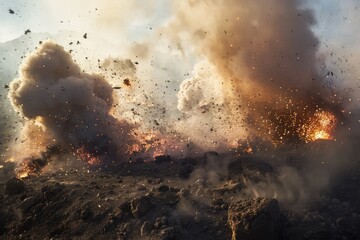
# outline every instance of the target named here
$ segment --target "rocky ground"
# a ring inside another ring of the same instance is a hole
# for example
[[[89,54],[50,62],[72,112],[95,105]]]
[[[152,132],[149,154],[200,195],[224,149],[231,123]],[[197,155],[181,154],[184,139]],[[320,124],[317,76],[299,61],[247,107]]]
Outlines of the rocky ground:
[[[204,157],[179,159],[159,158],[154,162],[143,162],[127,163],[105,170],[71,169],[45,173],[39,176],[32,176],[20,180],[13,178],[11,173],[12,163],[5,163],[1,169],[0,190],[0,239],[165,239],[246,239],[327,239],[360,239],[360,180],[359,163],[354,164],[332,183],[330,187],[299,207],[291,207],[280,200],[249,194],[248,187],[249,183],[276,182],[278,176],[276,162],[267,161],[261,157],[254,156],[223,158],[215,153],[206,153]]]

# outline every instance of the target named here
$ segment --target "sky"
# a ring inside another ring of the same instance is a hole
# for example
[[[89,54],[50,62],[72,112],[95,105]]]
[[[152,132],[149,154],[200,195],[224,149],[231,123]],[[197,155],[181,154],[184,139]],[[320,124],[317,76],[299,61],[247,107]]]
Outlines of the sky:
[[[28,28],[33,32],[43,32],[55,34],[62,30],[81,31],[85,31],[90,32],[95,29],[94,33],[100,35],[108,40],[116,41],[113,38],[118,38],[120,34],[126,32],[120,37],[130,40],[134,40],[149,31],[165,19],[169,13],[169,1],[165,0],[156,1],[152,0],[146,1],[140,0],[124,1],[126,0],[113,1],[109,5],[109,1],[89,0],[79,0],[75,1],[67,0],[39,0],[35,1],[29,0],[21,0],[17,1],[9,0],[0,0],[1,15],[0,28],[0,42],[6,42],[23,35]],[[9,9],[13,10],[15,14],[9,14]]]
[[[0,42],[4,42],[9,41],[22,35],[28,29],[34,32],[46,32],[55,34],[61,30],[85,30],[90,29],[95,25],[102,34],[104,25],[111,22],[112,34],[108,34],[110,39],[115,35],[126,30],[126,38],[130,40],[135,39],[161,23],[169,16],[171,0],[163,0],[157,1],[149,0],[115,1],[109,5],[103,3],[110,1],[88,0],[79,0],[75,1],[65,0],[19,0],[15,1],[11,0],[0,0],[1,15],[0,28]],[[355,27],[360,22],[357,9],[360,5],[360,0],[345,0],[341,1],[331,0],[316,0],[314,1],[306,1],[306,5],[314,9],[318,23],[314,30],[320,35],[325,38],[331,38],[349,34],[344,27]],[[8,14],[9,9],[13,10],[16,14]],[[101,15],[106,17],[98,17]]]

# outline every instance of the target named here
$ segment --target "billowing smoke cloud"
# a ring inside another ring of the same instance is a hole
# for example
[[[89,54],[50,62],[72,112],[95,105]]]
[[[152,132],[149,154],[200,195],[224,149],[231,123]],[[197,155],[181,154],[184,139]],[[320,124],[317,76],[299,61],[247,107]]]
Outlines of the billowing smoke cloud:
[[[20,77],[11,83],[9,97],[13,105],[20,113],[24,117],[42,127],[45,136],[49,139],[54,138],[52,142],[72,152],[87,161],[120,161],[125,158],[129,147],[133,142],[131,135],[131,126],[124,121],[117,119],[110,114],[113,104],[113,89],[107,81],[99,75],[84,73],[63,48],[55,43],[49,41],[40,45],[38,49],[27,58],[20,68]],[[29,140],[36,142],[35,138]]]
[[[229,115],[229,104],[226,100],[226,89],[222,83],[222,78],[217,71],[217,69],[206,60],[197,64],[194,70],[193,77],[185,80],[181,83],[178,95],[178,103],[177,108],[183,113],[182,120],[175,126],[176,130],[188,136],[190,141],[195,143],[200,147],[204,149],[215,149],[224,150],[231,144],[237,144],[237,140],[245,138],[245,134],[244,125],[240,124],[243,119],[237,119],[237,126],[233,125],[232,119]]]
[[[249,127],[248,132],[266,138],[271,138],[278,142],[301,139],[300,129],[313,114],[321,109],[338,113],[339,109],[333,107],[333,103],[338,104],[330,81],[321,79],[317,55],[319,41],[310,29],[315,22],[312,12],[301,7],[301,1],[272,0],[254,1],[247,0],[241,1],[231,0],[224,3],[220,1],[190,0],[177,3],[175,7],[175,17],[164,31],[169,34],[170,38],[184,48],[195,43],[198,56],[205,58],[216,68],[219,77],[208,79],[210,81],[218,81],[217,85],[221,85],[224,105],[227,106],[227,115],[234,130],[239,125],[244,125],[244,120]],[[180,91],[180,102],[184,99]],[[196,90],[200,87],[193,85]]]

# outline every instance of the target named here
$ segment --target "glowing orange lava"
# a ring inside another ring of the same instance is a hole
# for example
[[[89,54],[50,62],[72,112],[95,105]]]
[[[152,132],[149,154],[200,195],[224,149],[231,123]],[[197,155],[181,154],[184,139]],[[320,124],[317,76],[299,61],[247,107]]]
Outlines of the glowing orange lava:
[[[332,136],[336,126],[337,122],[337,120],[334,114],[330,112],[324,111],[317,111],[302,128],[302,135],[305,141],[305,142],[309,142],[318,140],[322,139],[323,140],[332,140],[334,136]]]

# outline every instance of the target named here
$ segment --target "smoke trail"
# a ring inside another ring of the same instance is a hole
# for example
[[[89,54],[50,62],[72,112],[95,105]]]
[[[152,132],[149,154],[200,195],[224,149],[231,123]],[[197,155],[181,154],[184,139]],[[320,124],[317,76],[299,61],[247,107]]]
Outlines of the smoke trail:
[[[99,75],[84,73],[63,48],[55,43],[49,41],[44,43],[33,53],[27,58],[20,68],[20,77],[11,83],[9,95],[10,100],[15,109],[24,117],[40,125],[48,138],[52,138],[55,143],[70,151],[74,152],[87,161],[120,161],[125,157],[127,149],[133,142],[131,135],[131,126],[126,122],[116,119],[110,114],[113,104],[112,87]]]

